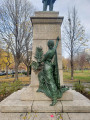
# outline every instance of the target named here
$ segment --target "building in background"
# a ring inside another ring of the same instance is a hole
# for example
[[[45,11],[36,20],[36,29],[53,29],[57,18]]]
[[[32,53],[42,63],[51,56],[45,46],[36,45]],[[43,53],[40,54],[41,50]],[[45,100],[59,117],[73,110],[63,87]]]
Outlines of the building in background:
[[[90,49],[88,48],[89,49],[85,49],[85,54],[86,52],[89,56],[90,54]]]

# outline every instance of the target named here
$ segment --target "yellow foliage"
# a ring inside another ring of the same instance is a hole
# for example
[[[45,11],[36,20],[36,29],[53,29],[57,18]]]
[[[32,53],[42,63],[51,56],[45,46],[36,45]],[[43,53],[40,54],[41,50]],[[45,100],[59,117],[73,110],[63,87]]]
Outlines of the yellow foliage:
[[[11,63],[15,62],[14,61],[13,57],[11,53],[6,51],[2,49],[0,51],[0,68],[1,70],[5,70],[6,68],[6,64],[8,67]]]
[[[4,76],[0,76],[0,79],[3,79],[7,77],[5,74]],[[8,77],[11,77],[11,75],[8,75]]]
[[[62,59],[63,65],[63,69],[66,70],[69,65],[69,60],[63,57]]]

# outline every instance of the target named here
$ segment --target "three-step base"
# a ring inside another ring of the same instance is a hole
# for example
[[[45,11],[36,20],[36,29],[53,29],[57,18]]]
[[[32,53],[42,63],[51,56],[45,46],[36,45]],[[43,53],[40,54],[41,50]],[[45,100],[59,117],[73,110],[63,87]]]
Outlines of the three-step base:
[[[36,100],[34,100],[30,100],[30,95],[28,92],[29,97],[27,101],[26,98],[25,96],[25,99],[23,99],[25,95],[26,96],[28,96],[24,93],[29,90],[27,89],[32,89],[30,88],[23,88],[23,89],[16,92],[11,95],[4,100],[0,103],[0,112],[15,113],[22,113],[26,112],[35,113],[47,113],[51,112],[56,113],[56,112],[63,113],[90,113],[90,101],[85,97],[79,93],[73,90],[69,90],[64,93],[62,99],[63,100],[58,100],[57,104],[54,106],[50,106],[51,102],[51,100],[47,98],[47,99],[42,100],[44,96],[45,98],[46,96],[42,93],[40,93],[41,94],[43,94],[43,97],[41,99],[39,97],[40,97],[39,92],[35,94],[38,94],[38,96],[37,98],[36,96]],[[73,97],[73,100],[69,100],[69,97],[71,93]],[[66,101],[65,98],[68,98]],[[65,97],[64,99],[64,95],[65,93]],[[34,99],[35,99],[35,97],[34,95]],[[39,98],[39,99],[40,100],[37,100],[38,99]]]

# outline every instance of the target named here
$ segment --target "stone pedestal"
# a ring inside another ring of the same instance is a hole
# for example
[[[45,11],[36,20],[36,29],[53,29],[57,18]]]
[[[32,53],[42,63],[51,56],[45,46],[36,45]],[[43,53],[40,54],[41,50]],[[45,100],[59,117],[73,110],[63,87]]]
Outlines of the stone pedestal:
[[[60,78],[60,84],[63,85],[63,78],[62,63],[62,53],[61,48],[62,50],[61,45],[61,26],[63,19],[63,17],[59,17],[59,12],[36,12],[34,17],[31,17],[31,19],[33,26],[33,43],[32,56],[32,60],[35,60],[34,57],[36,51],[36,47],[40,47],[40,45],[43,49],[43,51],[45,54],[48,50],[47,44],[48,40],[53,40],[56,44],[56,39],[59,35],[60,40],[59,43],[57,50],[58,62],[58,66]],[[39,74],[36,74],[32,69],[31,78],[31,86],[39,86],[39,83],[37,75]]]
[[[56,45],[56,40],[59,35],[60,40],[59,43],[57,50],[58,64],[58,65],[60,80],[60,84],[63,85],[63,78],[62,63],[62,59],[61,42],[61,26],[63,19],[63,17],[59,17],[59,12],[36,12],[34,17],[31,17],[31,19],[33,27],[33,45],[32,54],[32,58],[33,62],[35,60],[34,55],[35,57],[36,47],[42,47],[43,49],[44,55],[48,50],[47,44],[48,40],[53,40]],[[21,94],[21,100],[26,101],[43,101],[47,102],[45,101],[49,101],[52,100],[45,95],[46,94],[35,92],[37,91],[39,86],[38,73],[35,73],[32,69],[31,76],[31,83],[29,87]],[[66,91],[63,95],[61,99],[58,100],[62,100],[71,101],[73,100],[73,97],[72,92],[68,91]]]
[[[55,106],[50,106],[51,102],[51,99],[46,96],[45,94],[38,92],[36,92],[39,84],[37,74],[36,75],[32,69],[31,80],[31,84],[30,86],[16,92],[15,92],[8,97],[0,103],[0,120],[7,120],[5,119],[11,120],[24,118],[29,119],[46,120],[51,118],[50,115],[47,119],[47,114],[54,115],[55,117],[55,113],[59,113],[60,116],[62,112],[64,114],[67,116],[65,118],[63,117],[64,120],[70,120],[68,119],[75,120],[82,120],[80,117],[83,115],[83,120],[87,120],[85,119],[89,120],[90,116],[86,117],[90,114],[90,100],[89,100],[79,93],[75,91],[71,90],[66,91],[63,95],[61,99],[60,98]],[[42,46],[45,54],[48,49],[47,46],[47,41],[51,39],[52,40],[53,40],[56,42],[57,35],[58,36],[61,38],[61,25],[63,18],[64,17],[58,17],[59,12],[36,12],[34,17],[30,18],[32,19],[33,27],[33,50],[32,57],[34,61],[34,58],[36,47],[41,46]],[[58,51],[58,61],[59,65],[60,81],[61,85],[63,85],[63,77],[62,64],[61,45],[61,41],[59,42]],[[76,118],[78,112],[82,114],[79,114],[79,119]],[[24,117],[21,115],[23,115],[22,113],[26,113]],[[76,119],[72,119],[72,117],[73,115]],[[54,117],[53,120],[56,119],[54,120],[58,119]],[[19,113],[21,113],[19,117],[18,116]],[[34,118],[32,118],[32,115],[34,115]],[[37,118],[35,118],[35,115],[37,115]],[[83,114],[84,112],[86,114]],[[9,116],[13,115],[12,116],[12,117]],[[29,117],[27,116],[28,114],[29,116]],[[42,116],[39,115],[41,114]]]

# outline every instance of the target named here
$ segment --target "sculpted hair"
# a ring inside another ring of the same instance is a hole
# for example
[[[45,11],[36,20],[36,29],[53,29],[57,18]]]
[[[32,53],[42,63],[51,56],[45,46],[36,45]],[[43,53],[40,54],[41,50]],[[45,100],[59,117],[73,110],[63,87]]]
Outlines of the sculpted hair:
[[[49,40],[47,44],[49,48],[49,46],[54,46],[54,41],[53,40]]]

